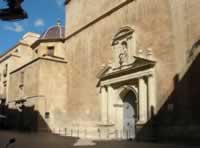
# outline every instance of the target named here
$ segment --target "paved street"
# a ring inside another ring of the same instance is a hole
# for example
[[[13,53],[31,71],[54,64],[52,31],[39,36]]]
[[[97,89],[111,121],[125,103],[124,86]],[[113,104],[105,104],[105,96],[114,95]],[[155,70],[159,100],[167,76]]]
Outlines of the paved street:
[[[132,148],[187,148],[191,147],[196,148],[200,146],[191,145],[175,144],[169,144],[141,143],[143,142],[138,143],[129,141],[93,141],[81,139],[82,140],[75,138],[63,137],[51,134],[45,133],[27,133],[9,132],[1,131],[0,134],[0,148],[3,148],[5,144],[9,141],[10,138],[16,138],[16,142],[14,144],[10,145],[10,148],[61,148],[80,147],[84,147],[105,148],[112,148],[110,147],[117,148],[125,148],[123,147]]]

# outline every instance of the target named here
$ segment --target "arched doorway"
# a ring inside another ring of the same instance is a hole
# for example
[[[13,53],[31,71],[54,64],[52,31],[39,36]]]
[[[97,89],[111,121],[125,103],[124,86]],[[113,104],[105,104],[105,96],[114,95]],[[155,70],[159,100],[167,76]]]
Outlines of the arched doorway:
[[[128,91],[124,97],[123,98],[123,124],[124,136],[128,139],[134,139],[135,137],[135,125],[137,118],[137,109],[138,111],[137,103],[137,99],[136,94],[132,91]]]

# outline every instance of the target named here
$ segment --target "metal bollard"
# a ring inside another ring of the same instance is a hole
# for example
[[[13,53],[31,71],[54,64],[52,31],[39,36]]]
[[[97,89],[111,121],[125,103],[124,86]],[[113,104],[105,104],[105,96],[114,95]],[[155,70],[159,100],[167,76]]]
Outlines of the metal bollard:
[[[129,139],[129,132],[127,128],[126,132],[127,136],[127,139]]]
[[[107,130],[107,137],[109,140],[109,127]]]
[[[101,130],[98,128],[97,130],[99,138],[100,140],[101,138]]]
[[[71,129],[71,138],[73,135],[73,129]]]
[[[79,137],[79,127],[77,130],[77,137]]]
[[[116,128],[115,133],[115,138],[118,139],[118,130]]]
[[[85,129],[84,133],[85,131],[85,138],[87,138],[87,129]]]
[[[67,136],[67,128],[65,128],[65,136]]]

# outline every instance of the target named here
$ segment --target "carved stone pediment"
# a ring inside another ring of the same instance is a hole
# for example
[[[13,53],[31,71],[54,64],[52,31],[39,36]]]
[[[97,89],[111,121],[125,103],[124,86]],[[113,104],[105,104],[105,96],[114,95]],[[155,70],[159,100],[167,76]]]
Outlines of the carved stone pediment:
[[[100,79],[102,76],[110,70],[113,68],[109,65],[105,65],[105,67],[104,65],[98,73],[96,77]]]
[[[112,45],[118,44],[118,41],[122,39],[123,38],[131,37],[131,34],[135,31],[130,27],[126,26],[124,27],[123,27],[119,30],[117,34],[115,34],[115,37],[114,35]]]
[[[134,57],[135,59],[136,60],[132,63],[128,65],[122,66],[117,68],[113,68],[108,66],[103,69],[99,72],[98,77],[101,80],[103,80],[124,75],[131,73],[132,73],[144,70],[151,68],[155,66],[156,62],[148,59],[146,59],[139,57]]]

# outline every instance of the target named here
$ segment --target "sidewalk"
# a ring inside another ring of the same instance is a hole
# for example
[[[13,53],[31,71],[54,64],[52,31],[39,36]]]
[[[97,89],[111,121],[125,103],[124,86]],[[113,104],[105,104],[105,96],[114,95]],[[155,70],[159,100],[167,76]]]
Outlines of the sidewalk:
[[[82,139],[67,137],[63,137],[47,133],[24,133],[14,132],[0,131],[0,148],[3,148],[5,144],[9,141],[10,138],[16,138],[16,142],[9,147],[12,148],[61,148],[70,148],[74,147],[83,148],[91,147],[98,148],[196,148],[200,146],[185,145],[175,144],[166,144],[148,143],[144,143],[142,142],[138,143],[131,141],[94,141],[86,139]]]

